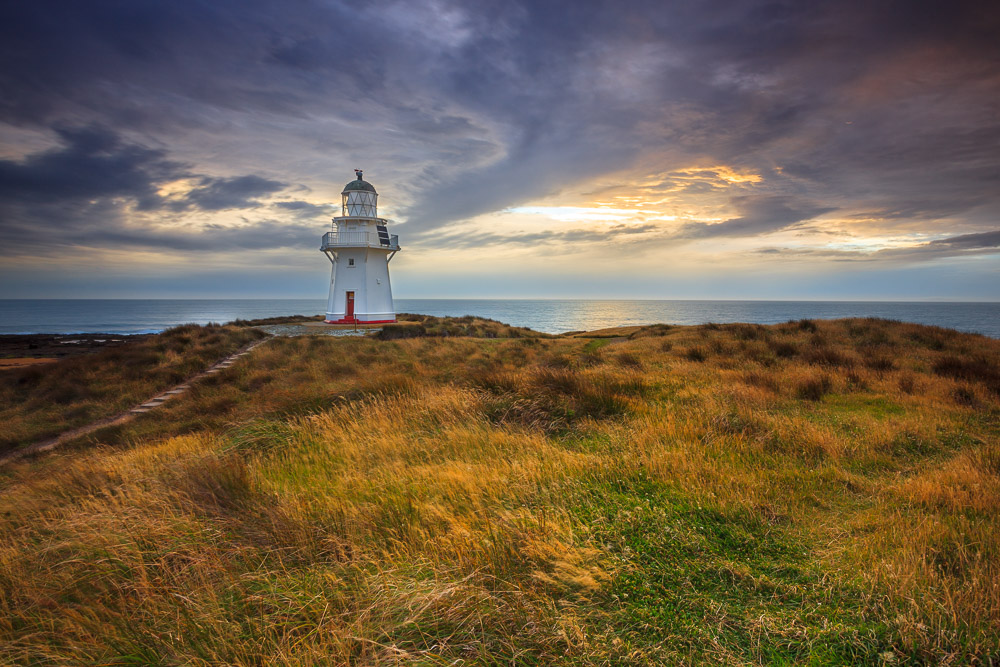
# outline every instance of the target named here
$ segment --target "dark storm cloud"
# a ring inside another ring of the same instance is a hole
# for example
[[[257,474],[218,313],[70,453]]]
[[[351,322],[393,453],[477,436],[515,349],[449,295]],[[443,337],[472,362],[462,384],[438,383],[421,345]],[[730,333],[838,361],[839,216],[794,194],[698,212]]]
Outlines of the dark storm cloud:
[[[205,211],[248,208],[260,205],[254,198],[273,194],[286,188],[287,184],[253,175],[228,178],[196,177],[197,184],[181,197],[168,202],[156,192],[160,184],[195,176],[182,164],[166,159],[166,151],[127,143],[115,132],[96,126],[79,128],[59,128],[55,131],[65,146],[29,155],[21,161],[0,160],[0,203],[45,203],[83,201],[104,198],[126,198],[137,202],[139,210],[152,210],[166,206],[172,210],[199,209]]]
[[[408,235],[427,235],[441,226],[557,193],[587,179],[640,166],[660,171],[719,163],[765,175],[751,197],[733,201],[739,215],[716,225],[689,224],[682,233],[690,238],[758,235],[798,225],[826,211],[862,211],[886,225],[929,231],[939,219],[960,219],[964,232],[992,228],[1000,212],[1000,81],[995,64],[1000,60],[1000,4],[984,2],[680,2],[335,2],[304,0],[290,5],[260,1],[7,2],[0,9],[0,122],[33,130],[100,125],[154,138],[149,144],[170,147],[192,132],[260,134],[279,147],[286,138],[312,142],[334,167],[366,154],[394,176]],[[8,205],[3,225],[25,229],[28,202],[44,199],[79,221],[44,222],[36,214],[30,223],[91,229],[95,243],[102,232],[91,216],[97,204],[72,208],[70,202],[127,198],[140,209],[181,208],[190,211],[248,208],[280,190],[281,182],[254,175],[202,181],[189,193],[166,205],[152,186],[187,170],[204,173],[203,165],[179,166],[168,149],[143,148],[97,132],[90,138],[57,129],[66,147],[0,164],[0,191]],[[697,182],[683,185],[688,196],[708,193],[712,187]],[[290,174],[280,180],[297,183],[303,174]],[[262,171],[262,163],[238,171]]]
[[[113,206],[103,205],[88,209],[78,219],[77,224],[63,226],[57,232],[42,234],[29,226],[13,227],[6,231],[0,250],[0,256],[12,256],[12,244],[22,253],[26,252],[44,255],[70,248],[85,249],[129,249],[194,253],[209,253],[242,250],[267,250],[280,248],[315,249],[318,245],[315,225],[299,224],[273,220],[249,221],[233,226],[210,224],[193,228],[189,226],[164,227],[129,224]]]
[[[279,248],[314,249],[318,247],[315,225],[290,224],[282,221],[267,220],[234,227],[218,225],[206,225],[195,230],[165,230],[161,229],[143,230],[118,228],[103,230],[98,235],[101,247],[128,248],[153,248],[189,252],[212,252],[242,250],[265,250]]]
[[[253,198],[269,195],[280,191],[287,187],[287,184],[253,175],[228,178],[214,178],[202,177],[198,186],[192,189],[179,201],[173,205],[177,211],[192,207],[205,211],[251,208],[261,204]]]
[[[164,151],[124,143],[115,132],[95,126],[80,128],[57,128],[56,133],[65,146],[27,156],[23,161],[0,160],[0,205],[17,202],[32,204],[111,197],[125,197],[135,200],[143,208],[155,208],[160,201],[154,184],[178,177],[183,174],[182,166],[167,159]]]
[[[304,244],[303,226],[267,222],[247,224],[239,234],[227,238],[229,228],[207,225],[201,229],[179,228],[168,232],[130,222],[130,210],[142,214],[187,211],[191,212],[254,208],[261,205],[256,198],[271,195],[286,188],[287,184],[253,175],[225,178],[198,176],[180,163],[166,159],[166,152],[126,142],[116,132],[96,126],[57,129],[57,135],[65,145],[26,156],[23,160],[0,160],[0,242],[0,253],[8,256],[22,249],[76,245],[91,247],[143,246],[158,249],[189,250],[197,249],[216,250],[226,247],[261,248]],[[191,179],[197,184],[181,195],[165,198],[159,194],[160,186],[182,179]],[[307,204],[303,202],[283,202],[288,209]]]
[[[967,250],[1000,248],[1000,230],[980,233],[968,234],[932,241],[928,245],[932,247],[945,247],[960,250]]]
[[[740,214],[739,217],[712,224],[698,222],[686,223],[675,235],[681,238],[743,237],[767,234],[796,226],[819,215],[830,212],[835,209],[799,203],[787,197],[773,196],[741,196],[733,199],[732,204]]]

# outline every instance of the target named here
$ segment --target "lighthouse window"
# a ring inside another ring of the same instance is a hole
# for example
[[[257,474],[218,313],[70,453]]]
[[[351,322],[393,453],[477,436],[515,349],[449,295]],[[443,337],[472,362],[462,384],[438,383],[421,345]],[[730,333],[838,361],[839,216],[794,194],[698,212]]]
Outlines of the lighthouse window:
[[[348,261],[348,266],[354,266],[355,264],[355,259],[353,258],[349,258]]]

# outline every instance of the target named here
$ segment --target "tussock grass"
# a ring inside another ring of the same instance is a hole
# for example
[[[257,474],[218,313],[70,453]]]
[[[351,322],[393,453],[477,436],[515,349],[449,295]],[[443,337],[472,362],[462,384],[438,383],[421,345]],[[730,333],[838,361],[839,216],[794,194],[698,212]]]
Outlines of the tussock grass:
[[[98,444],[7,469],[0,498],[0,663],[357,664],[762,664],[988,664],[1000,650],[1000,407],[981,360],[997,359],[1000,342],[980,337],[877,319],[753,326],[656,327],[612,338],[476,339],[455,336],[396,340],[279,338],[147,417],[99,434]],[[970,391],[975,404],[955,401],[957,390]]]
[[[432,337],[448,337],[465,336],[483,338],[547,337],[546,335],[521,327],[515,327],[490,319],[468,315],[461,317],[442,317],[404,313],[397,316],[397,321],[409,323],[405,325],[393,324],[383,325],[377,336],[382,340],[395,340],[409,338]]]
[[[228,354],[264,336],[258,330],[216,325],[183,325],[166,330],[157,336],[88,354],[63,360],[56,364],[30,367],[0,374],[0,420],[5,425],[0,437],[0,452],[13,449],[120,412],[181,381]]]

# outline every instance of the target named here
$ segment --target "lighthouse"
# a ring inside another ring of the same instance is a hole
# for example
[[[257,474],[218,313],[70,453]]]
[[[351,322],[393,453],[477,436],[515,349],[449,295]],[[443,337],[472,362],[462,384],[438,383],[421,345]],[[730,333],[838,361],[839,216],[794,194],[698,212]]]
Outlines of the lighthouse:
[[[332,262],[331,284],[326,312],[326,322],[339,324],[358,323],[388,323],[396,321],[389,276],[388,263],[399,249],[398,235],[388,235],[388,220],[377,217],[377,193],[373,185],[364,180],[362,171],[355,168],[356,178],[346,185],[342,193],[342,215],[332,219],[332,230],[323,235],[321,249]]]

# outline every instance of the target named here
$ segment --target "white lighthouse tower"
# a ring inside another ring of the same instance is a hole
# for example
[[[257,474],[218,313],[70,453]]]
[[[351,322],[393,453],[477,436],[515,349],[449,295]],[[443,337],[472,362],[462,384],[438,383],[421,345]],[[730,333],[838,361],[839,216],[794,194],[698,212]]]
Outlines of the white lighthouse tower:
[[[389,236],[387,228],[388,220],[377,217],[377,192],[371,184],[363,180],[363,171],[355,169],[357,178],[346,185],[342,193],[342,216],[333,219],[332,230],[323,236],[321,249],[333,263],[330,290],[325,319],[329,323],[388,323],[396,321],[389,276],[388,263],[399,249],[398,235]]]

